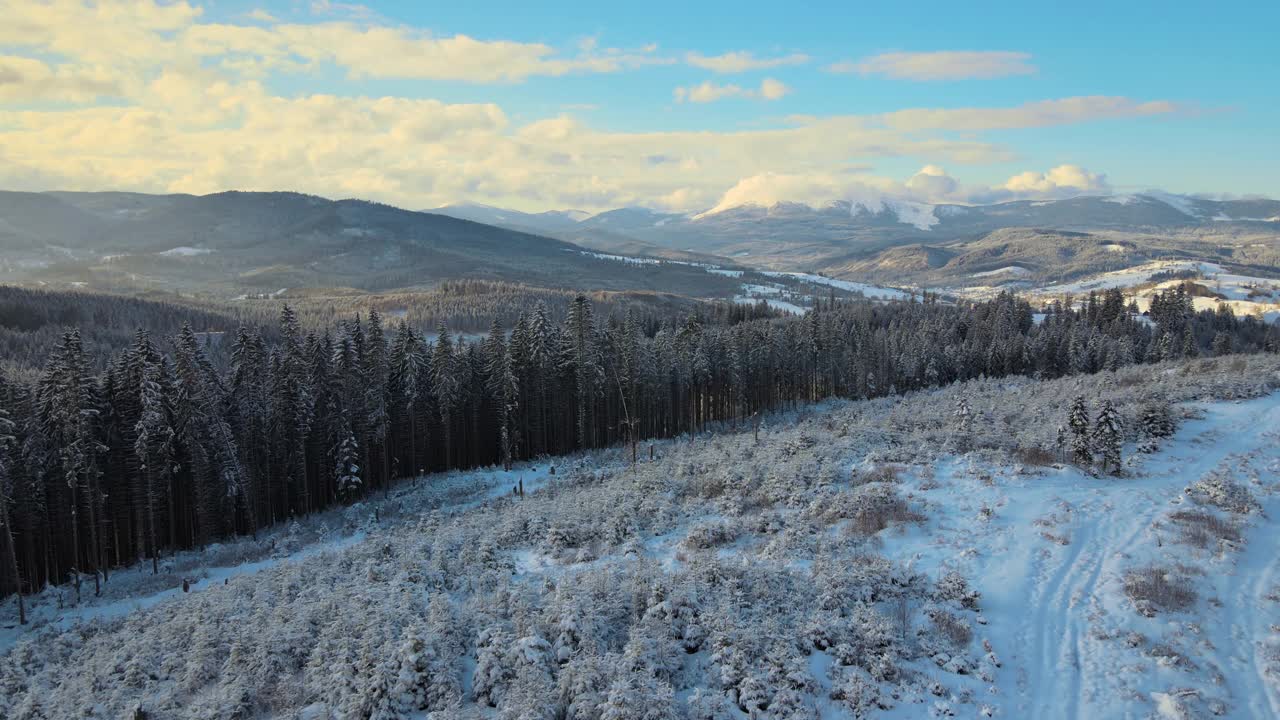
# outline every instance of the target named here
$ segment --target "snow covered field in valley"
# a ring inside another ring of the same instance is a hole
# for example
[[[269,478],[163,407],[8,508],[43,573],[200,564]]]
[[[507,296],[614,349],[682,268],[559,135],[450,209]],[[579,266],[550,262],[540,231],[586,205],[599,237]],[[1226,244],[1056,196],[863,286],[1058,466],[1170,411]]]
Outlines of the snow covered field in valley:
[[[1166,279],[1153,284],[1151,278],[1176,273],[1193,273],[1197,275],[1192,281],[1205,287],[1217,297],[1194,297],[1193,302],[1196,310],[1214,310],[1221,304],[1228,305],[1237,316],[1261,314],[1269,323],[1280,317],[1280,279],[1239,274],[1230,272],[1218,264],[1198,261],[1157,261],[1072,282],[1034,289],[1034,293],[1041,295],[1086,295],[1091,291],[1100,291],[1112,288],[1130,288],[1141,285],[1148,286],[1137,292],[1135,298],[1141,310],[1147,310],[1154,293],[1172,288],[1182,283],[1183,279]]]
[[[812,273],[758,270],[726,269],[712,264],[663,259],[627,256],[581,251],[586,255],[600,259],[635,265],[671,264],[698,267],[710,274],[728,277],[755,279],[741,284],[741,293],[734,296],[732,301],[742,304],[754,304],[762,300],[772,308],[799,315],[807,313],[815,300],[824,298],[832,290],[859,295],[878,300],[908,300],[916,293],[902,289],[836,279]]]
[[[1148,366],[1045,382],[1021,378],[986,380],[870,401],[833,401],[762,420],[758,442],[750,426],[654,443],[655,460],[629,466],[629,450],[613,449],[525,466],[423,477],[358,506],[322,514],[243,543],[170,559],[158,581],[141,567],[113,575],[102,600],[62,609],[54,591],[36,599],[33,627],[0,634],[0,717],[123,717],[141,707],[148,718],[274,717],[698,719],[887,717],[1112,718],[1276,717],[1280,712],[1280,576],[1275,552],[1280,493],[1280,358],[1260,354]],[[1058,431],[1075,396],[1085,399],[1091,419],[1108,399],[1121,419],[1124,465],[1118,477],[1062,462]],[[1171,437],[1147,437],[1143,417],[1156,405],[1168,408],[1178,429]],[[172,586],[179,576],[198,580],[189,594]],[[523,479],[525,497],[514,497],[510,487]]]

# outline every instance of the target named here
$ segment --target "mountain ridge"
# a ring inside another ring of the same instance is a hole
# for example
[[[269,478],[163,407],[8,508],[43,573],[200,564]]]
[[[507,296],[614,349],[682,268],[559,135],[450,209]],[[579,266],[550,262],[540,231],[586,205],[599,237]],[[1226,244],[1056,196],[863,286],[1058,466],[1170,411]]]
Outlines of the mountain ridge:
[[[594,290],[646,290],[704,295],[729,295],[735,287],[697,269],[671,264],[629,267],[598,257],[577,244],[531,232],[513,230],[450,216],[413,211],[366,200],[332,200],[299,193],[230,191],[211,195],[65,192],[0,194],[0,280],[120,290],[178,290],[223,295],[276,292],[282,288],[351,287],[366,291],[429,287],[448,279],[480,279]]]

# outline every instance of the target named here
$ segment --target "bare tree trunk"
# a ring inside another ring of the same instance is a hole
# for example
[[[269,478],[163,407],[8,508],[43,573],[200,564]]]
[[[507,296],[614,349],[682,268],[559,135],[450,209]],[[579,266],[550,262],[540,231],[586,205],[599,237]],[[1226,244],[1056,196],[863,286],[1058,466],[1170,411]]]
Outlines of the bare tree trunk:
[[[81,599],[80,565],[79,560],[80,552],[78,522],[78,499],[76,491],[78,479],[74,479],[68,483],[71,492],[71,522],[73,549],[72,568],[77,606]]]
[[[3,528],[6,548],[10,563],[10,568],[13,574],[19,612],[20,625],[26,625],[26,618],[24,600],[22,592],[22,581],[16,557],[16,552],[13,540],[12,531],[8,515],[7,504],[3,497],[0,497],[0,524]]]
[[[153,567],[153,575],[158,574],[158,550],[155,526],[154,491],[154,476],[149,463],[147,469],[147,522],[150,551]]]

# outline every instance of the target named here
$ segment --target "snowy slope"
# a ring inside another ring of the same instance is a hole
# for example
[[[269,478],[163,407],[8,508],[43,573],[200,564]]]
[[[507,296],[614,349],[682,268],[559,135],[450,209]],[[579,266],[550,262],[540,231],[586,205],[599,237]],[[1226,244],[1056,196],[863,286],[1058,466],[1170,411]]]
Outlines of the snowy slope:
[[[0,656],[0,717],[121,717],[142,705],[150,718],[259,717],[426,717],[424,712],[395,710],[401,701],[424,702],[445,717],[629,717],[743,719],[886,717],[1113,718],[1274,716],[1280,687],[1280,600],[1272,521],[1280,513],[1280,385],[1280,357],[1249,356],[1152,366],[1055,381],[986,380],[870,401],[835,401],[763,419],[759,434],[742,425],[652,444],[655,460],[631,468],[621,447],[538,465],[425,477],[365,503],[259,539],[267,554],[216,568],[172,560],[201,578],[198,593],[147,587],[145,567],[112,577],[113,598],[60,614],[50,602],[36,610],[40,626]],[[1177,403],[1181,429],[1147,456],[1126,445],[1123,477],[1099,477],[1045,460],[1066,402],[1074,395],[1115,401],[1132,442],[1140,406],[1156,395]],[[1136,569],[1161,566],[1194,593],[1189,603],[1144,615],[1125,587]],[[1177,514],[1194,510],[1218,517],[1239,535],[1229,542],[1190,543]],[[1205,503],[1205,477],[1235,482],[1258,502],[1235,513]],[[953,410],[963,397],[973,407],[971,428],[958,424]],[[522,478],[527,496],[513,499],[510,487]]]
[[[1269,323],[1280,317],[1280,279],[1232,273],[1218,264],[1198,261],[1157,261],[1072,282],[1034,289],[1034,294],[1059,296],[1069,294],[1078,296],[1114,288],[1127,289],[1136,286],[1145,286],[1133,294],[1142,311],[1148,310],[1151,294],[1175,287],[1184,281],[1177,279],[1152,284],[1151,277],[1157,273],[1195,272],[1199,276],[1192,281],[1201,284],[1220,297],[1194,297],[1193,302],[1197,310],[1215,310],[1220,303],[1229,306],[1236,315],[1261,314]]]
[[[1160,453],[1139,457],[1125,479],[1096,479],[1070,467],[1029,474],[1023,468],[991,466],[972,458],[949,458],[937,463],[926,487],[918,474],[908,485],[940,510],[933,523],[886,547],[890,555],[915,558],[918,568],[954,568],[972,578],[981,592],[992,645],[1014,672],[1001,675],[995,687],[1008,717],[1062,718],[1145,717],[1158,697],[1190,688],[1206,699],[1217,699],[1237,717],[1280,717],[1280,661],[1264,657],[1280,643],[1280,611],[1273,597],[1280,587],[1274,544],[1280,501],[1275,485],[1280,476],[1280,394],[1242,403],[1207,403],[1194,406],[1203,417],[1187,423]],[[1165,517],[1172,509],[1189,504],[1184,488],[1214,470],[1239,473],[1252,468],[1252,486],[1266,499],[1267,517],[1254,518],[1244,537],[1246,550],[1203,559],[1214,582],[1203,582],[1203,595],[1218,600],[1170,617],[1139,617],[1123,590],[1125,572],[1152,563],[1167,565],[1189,559],[1190,549],[1174,543]],[[1142,650],[1175,643],[1181,638],[1200,671],[1164,667]],[[1138,649],[1125,644],[1134,631],[1148,638]],[[1219,668],[1228,682],[1219,688],[1209,667]]]
[[[84,581],[81,602],[76,606],[71,587],[55,588],[28,600],[29,625],[22,626],[6,620],[0,627],[0,654],[25,637],[47,629],[66,630],[80,624],[91,625],[121,617],[166,601],[182,602],[184,594],[200,592],[237,578],[248,577],[289,564],[337,553],[365,540],[388,501],[377,500],[310,516],[292,526],[278,528],[255,539],[242,538],[201,551],[184,552],[160,560],[160,575],[153,575],[149,563],[113,573],[101,597],[94,597],[92,579]],[[416,502],[462,511],[486,500],[509,494],[513,483],[523,483],[526,492],[533,492],[545,484],[554,462],[517,464],[510,472],[492,468],[454,472],[434,477],[428,488],[416,483],[397,491],[397,496],[412,492]],[[184,579],[190,583],[186,593],[181,588]]]

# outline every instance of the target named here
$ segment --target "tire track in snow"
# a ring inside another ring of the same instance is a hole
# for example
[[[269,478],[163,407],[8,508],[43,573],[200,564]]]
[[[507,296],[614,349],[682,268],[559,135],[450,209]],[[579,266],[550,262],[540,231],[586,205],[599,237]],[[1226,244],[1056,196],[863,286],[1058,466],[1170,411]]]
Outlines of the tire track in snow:
[[[1220,442],[1223,437],[1238,439],[1251,449],[1266,445],[1269,428],[1280,426],[1280,409],[1273,398],[1265,405],[1234,406],[1223,402],[1208,406],[1206,419],[1188,422],[1165,450],[1145,459],[1149,474],[1098,482],[1082,477],[1046,478],[1056,486],[1054,500],[1069,505],[1068,519],[1054,532],[1070,534],[1068,546],[1046,548],[1034,554],[1020,594],[1028,614],[1006,619],[1022,626],[1015,636],[1018,646],[1010,657],[1019,663],[1017,692],[1022,696],[1019,717],[1052,718],[1102,717],[1117,710],[1112,705],[1094,706],[1133,693],[1115,661],[1114,639],[1101,639],[1093,633],[1096,618],[1110,596],[1121,592],[1119,581],[1130,565],[1127,552],[1149,542],[1156,521],[1185,487],[1241,450],[1240,442]],[[1232,594],[1240,606],[1238,617],[1249,619],[1252,639],[1264,638],[1270,633],[1265,620],[1254,610],[1271,589],[1280,561],[1272,557],[1264,571],[1249,573],[1250,586]],[[1265,694],[1250,693],[1252,717],[1280,717],[1280,701],[1273,686],[1265,684],[1265,645],[1258,641],[1249,645],[1252,673],[1266,688]],[[1043,543],[1038,527],[1029,521],[1026,527],[1009,526],[1005,532],[1022,542]],[[1200,438],[1208,430],[1212,443]]]
[[[1280,717],[1280,679],[1268,675],[1268,654],[1276,648],[1269,641],[1280,640],[1280,635],[1272,629],[1274,623],[1280,622],[1280,608],[1275,600],[1268,600],[1280,577],[1280,555],[1275,554],[1274,537],[1276,530],[1273,519],[1280,515],[1280,497],[1272,494],[1260,498],[1262,511],[1254,515],[1244,534],[1245,545],[1225,586],[1219,589],[1218,597],[1222,604],[1217,613],[1221,625],[1230,629],[1232,647],[1215,647],[1215,660],[1220,667],[1227,668],[1226,683],[1235,701],[1243,703],[1250,717]],[[1271,454],[1258,457],[1256,453],[1243,460],[1242,467],[1250,460],[1266,463],[1267,470],[1261,476],[1280,470],[1280,454],[1274,450],[1280,446],[1280,431],[1258,432],[1259,440],[1254,446],[1271,447]],[[1280,428],[1280,406],[1266,414],[1253,428]],[[1251,683],[1240,682],[1247,676]]]
[[[1280,557],[1273,555],[1263,571],[1254,575],[1248,590],[1230,596],[1228,611],[1247,618],[1251,631],[1245,640],[1248,650],[1247,657],[1262,693],[1256,693],[1248,697],[1250,714],[1255,717],[1280,717],[1280,690],[1275,679],[1267,674],[1269,648],[1267,639],[1276,635],[1272,630],[1269,619],[1275,619],[1275,602],[1265,599],[1275,585],[1276,570],[1280,563]],[[1254,537],[1253,542],[1266,543],[1266,537]],[[1259,612],[1264,608],[1274,609],[1271,613]]]
[[[1091,608],[1103,590],[1102,585],[1111,581],[1108,564],[1149,530],[1160,508],[1141,487],[1119,491],[1100,490],[1104,497],[1091,499],[1072,508],[1073,525],[1070,541],[1049,581],[1050,591],[1037,599],[1037,620],[1031,627],[1040,662],[1031,686],[1037,701],[1035,718],[1073,718],[1094,716],[1092,712],[1082,712],[1096,695],[1099,678],[1107,678],[1106,669],[1096,662],[1096,639],[1091,633]],[[1149,503],[1139,514],[1132,513],[1144,502]]]

